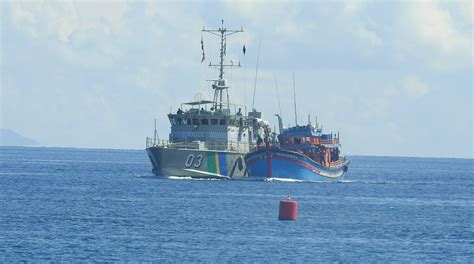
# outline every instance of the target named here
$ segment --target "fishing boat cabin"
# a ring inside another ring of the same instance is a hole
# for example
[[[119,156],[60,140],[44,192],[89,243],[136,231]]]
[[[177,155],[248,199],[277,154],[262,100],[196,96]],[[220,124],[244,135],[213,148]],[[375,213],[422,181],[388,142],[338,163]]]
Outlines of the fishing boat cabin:
[[[309,125],[303,126],[296,126],[285,129],[278,135],[279,144],[281,149],[295,151],[299,152],[318,163],[319,163],[325,166],[335,166],[339,164],[343,161],[343,157],[340,154],[340,147],[339,134],[323,134],[321,127]]]

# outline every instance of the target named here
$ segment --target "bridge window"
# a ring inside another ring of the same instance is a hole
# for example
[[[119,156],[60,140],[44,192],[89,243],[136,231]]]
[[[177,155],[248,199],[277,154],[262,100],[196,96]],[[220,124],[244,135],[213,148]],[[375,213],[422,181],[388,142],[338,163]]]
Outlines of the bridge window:
[[[241,125],[239,126],[243,126],[243,121],[241,117],[238,121],[238,119],[231,119],[230,122],[231,125],[237,126]]]
[[[217,125],[218,124],[218,120],[216,119],[211,119],[211,125]]]
[[[201,119],[201,124],[204,125],[208,125],[209,123],[208,119]]]
[[[191,119],[190,118],[186,118],[186,123],[187,125],[191,125]]]
[[[199,125],[199,119],[195,118],[192,119],[192,124],[195,125]]]
[[[220,125],[226,125],[226,119],[220,119],[219,124]]]

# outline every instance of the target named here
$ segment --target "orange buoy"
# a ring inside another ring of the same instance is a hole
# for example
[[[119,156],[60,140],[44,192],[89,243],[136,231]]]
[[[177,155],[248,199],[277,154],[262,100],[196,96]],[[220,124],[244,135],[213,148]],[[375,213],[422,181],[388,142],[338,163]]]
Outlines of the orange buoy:
[[[296,201],[291,200],[289,196],[286,200],[282,200],[280,201],[279,210],[279,215],[278,220],[291,220],[295,221],[297,217],[297,209],[298,205]]]

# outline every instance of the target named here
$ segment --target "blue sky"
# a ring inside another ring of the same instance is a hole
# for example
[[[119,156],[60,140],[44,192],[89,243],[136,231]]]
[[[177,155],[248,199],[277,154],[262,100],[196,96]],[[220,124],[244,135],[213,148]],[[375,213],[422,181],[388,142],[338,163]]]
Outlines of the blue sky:
[[[204,35],[207,62],[201,64],[200,29],[218,27],[223,17],[228,28],[244,27],[245,33],[228,39],[228,59],[239,61],[245,66],[225,73],[232,85],[231,94],[234,102],[251,105],[258,43],[262,43],[255,104],[274,125],[278,109],[273,74],[277,75],[285,124],[293,124],[292,73],[295,71],[299,120],[302,124],[310,113],[316,115],[326,131],[340,132],[344,150],[347,154],[407,156],[450,157],[473,157],[473,4],[469,1],[271,1],[224,1],[220,2],[192,1],[162,2],[82,1],[41,2],[1,1],[1,127],[10,129],[39,141],[44,146],[109,148],[144,148],[145,137],[153,134],[153,119],[157,118],[159,136],[166,139],[170,126],[165,114],[177,109],[181,102],[191,101],[199,91],[210,99],[211,90],[205,80],[215,77],[216,72],[204,66],[210,61],[217,62],[217,53],[214,36]],[[248,48],[245,57],[241,51],[243,43]]]

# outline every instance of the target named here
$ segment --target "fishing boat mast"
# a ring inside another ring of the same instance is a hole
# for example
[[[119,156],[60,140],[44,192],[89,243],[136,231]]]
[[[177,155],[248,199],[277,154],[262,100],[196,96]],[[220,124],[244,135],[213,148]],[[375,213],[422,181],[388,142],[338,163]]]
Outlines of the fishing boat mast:
[[[217,67],[219,70],[219,79],[214,81],[212,87],[215,91],[214,90],[213,106],[214,110],[222,110],[223,104],[225,103],[223,99],[223,93],[225,89],[227,101],[227,109],[229,109],[229,94],[228,90],[229,86],[227,86],[224,77],[224,68],[226,67],[230,68],[235,67],[240,67],[240,62],[236,66],[231,60],[231,64],[225,64],[224,62],[226,54],[226,37],[237,33],[244,32],[243,28],[236,30],[228,29],[224,27],[224,21],[225,20],[221,19],[222,25],[219,29],[207,29],[203,28],[201,32],[207,32],[220,37],[220,60],[219,64],[213,64],[210,62],[208,66],[211,67]]]

